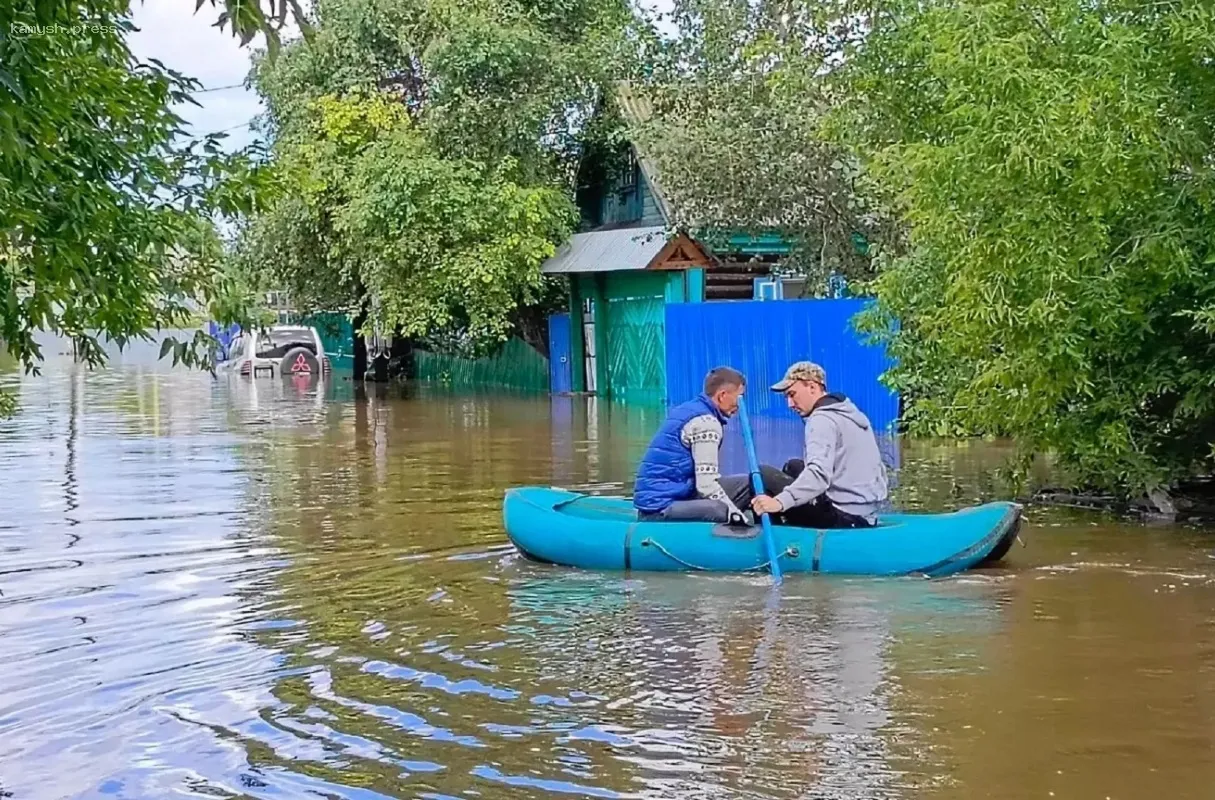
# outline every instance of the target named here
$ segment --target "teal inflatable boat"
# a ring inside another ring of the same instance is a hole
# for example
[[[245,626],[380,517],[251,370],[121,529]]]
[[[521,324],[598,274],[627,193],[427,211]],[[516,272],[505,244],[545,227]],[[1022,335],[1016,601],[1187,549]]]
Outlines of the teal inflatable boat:
[[[504,502],[504,523],[509,538],[524,556],[537,561],[594,570],[703,570],[729,572],[768,571],[768,562],[761,528],[720,525],[701,522],[640,522],[628,498],[592,496],[555,488],[525,487],[508,490]],[[882,515],[876,528],[827,530],[772,526],[775,547],[782,571],[884,576],[916,574],[937,577],[1000,561],[1017,537],[1022,518],[1020,505],[1010,502],[994,502],[945,513],[894,513]]]

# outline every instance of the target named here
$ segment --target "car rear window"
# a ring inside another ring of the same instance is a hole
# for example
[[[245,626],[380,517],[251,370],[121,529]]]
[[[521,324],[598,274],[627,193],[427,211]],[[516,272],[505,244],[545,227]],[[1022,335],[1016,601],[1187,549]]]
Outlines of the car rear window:
[[[304,347],[314,354],[316,353],[316,345],[313,337],[309,331],[303,330],[271,330],[259,334],[256,354],[258,358],[279,358],[295,347]]]

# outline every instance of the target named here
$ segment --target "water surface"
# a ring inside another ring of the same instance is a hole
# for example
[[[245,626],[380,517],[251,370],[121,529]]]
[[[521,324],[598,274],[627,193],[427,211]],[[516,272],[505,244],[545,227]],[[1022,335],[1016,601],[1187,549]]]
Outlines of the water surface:
[[[789,577],[777,596],[762,577],[582,573],[519,560],[499,524],[502,494],[511,485],[535,482],[621,492],[658,418],[653,410],[602,406],[584,400],[419,393],[356,397],[347,384],[318,393],[271,380],[229,381],[154,364],[154,347],[103,372],[87,373],[54,356],[41,377],[0,376],[22,393],[19,416],[0,424],[0,788],[15,798],[575,798],[1211,798],[1215,778],[1215,537],[1202,530],[1135,524],[1092,513],[1030,508],[1024,539],[1002,567],[942,581]],[[902,445],[894,450],[900,504],[942,510],[994,496],[998,446]],[[796,426],[765,421],[760,448],[774,462],[797,451]],[[736,440],[728,460],[741,467]]]

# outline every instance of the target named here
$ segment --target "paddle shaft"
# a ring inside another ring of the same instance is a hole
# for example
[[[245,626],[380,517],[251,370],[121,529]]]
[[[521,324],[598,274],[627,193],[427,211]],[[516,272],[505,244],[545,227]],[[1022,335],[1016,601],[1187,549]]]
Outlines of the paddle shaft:
[[[741,427],[748,459],[753,491],[756,496],[764,494],[764,489],[750,425],[744,398],[739,396],[739,414]],[[762,513],[760,517],[764,540],[768,556],[772,578],[775,583],[780,583],[782,579],[781,569],[777,557],[771,521],[767,513]]]

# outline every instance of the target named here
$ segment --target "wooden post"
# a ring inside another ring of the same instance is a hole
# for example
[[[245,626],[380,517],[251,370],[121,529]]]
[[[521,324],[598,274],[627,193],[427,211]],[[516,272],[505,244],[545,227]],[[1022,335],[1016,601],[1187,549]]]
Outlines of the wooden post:
[[[571,389],[575,392],[584,392],[586,388],[586,359],[585,332],[583,320],[583,293],[581,285],[582,277],[577,274],[570,274],[569,279],[569,308],[571,332],[571,351],[570,356],[572,363],[571,373],[572,377]]]
[[[611,392],[608,375],[608,365],[609,361],[608,344],[610,319],[605,282],[605,274],[596,272],[592,275],[593,290],[596,367],[596,396],[609,397]]]
[[[353,379],[356,384],[361,384],[365,379],[368,363],[366,340],[360,331],[367,321],[368,315],[368,301],[364,293],[357,313],[352,321]]]

